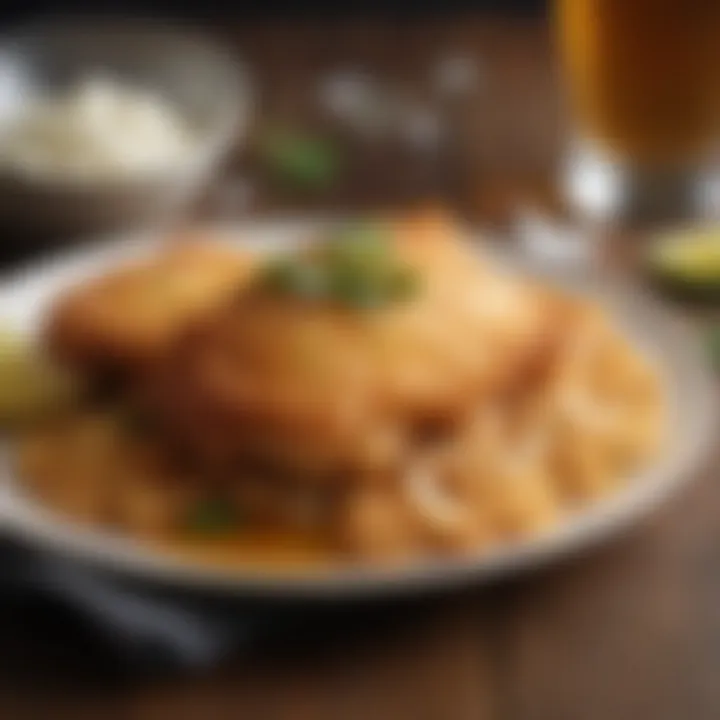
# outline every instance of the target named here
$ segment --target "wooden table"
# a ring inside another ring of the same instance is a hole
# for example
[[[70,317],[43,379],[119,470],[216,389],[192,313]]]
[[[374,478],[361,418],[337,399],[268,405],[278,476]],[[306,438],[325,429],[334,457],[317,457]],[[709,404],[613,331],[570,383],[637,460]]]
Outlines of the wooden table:
[[[1,719],[206,720],[485,720],[713,720],[720,717],[720,485],[710,469],[667,507],[620,539],[593,554],[497,587],[464,591],[388,611],[383,623],[368,622],[329,634],[312,628],[302,643],[241,655],[224,667],[196,677],[140,682],[101,677],[83,647],[53,647],[43,626],[23,630],[6,621],[0,641],[0,715]],[[455,144],[447,159],[423,179],[384,150],[369,151],[359,179],[345,181],[336,192],[313,198],[278,195],[260,187],[254,209],[297,207],[353,207],[401,204],[414,195],[443,195],[474,215],[496,220],[524,190],[550,179],[562,134],[549,44],[544,26],[477,17],[462,17],[447,21],[312,24],[307,26],[258,26],[224,31],[251,63],[262,91],[263,115],[323,122],[314,109],[318,73],[359,65],[419,88],[433,60],[453,51],[476,58],[482,68],[484,88],[453,114]]]

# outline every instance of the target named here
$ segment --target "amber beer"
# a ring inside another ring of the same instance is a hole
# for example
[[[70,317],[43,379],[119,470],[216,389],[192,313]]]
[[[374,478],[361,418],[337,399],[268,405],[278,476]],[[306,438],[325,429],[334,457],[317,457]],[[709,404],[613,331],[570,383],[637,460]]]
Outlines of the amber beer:
[[[556,0],[557,21],[561,58],[566,71],[570,101],[577,120],[579,134],[615,157],[662,164],[695,162],[705,154],[717,138],[720,125],[720,0]]]

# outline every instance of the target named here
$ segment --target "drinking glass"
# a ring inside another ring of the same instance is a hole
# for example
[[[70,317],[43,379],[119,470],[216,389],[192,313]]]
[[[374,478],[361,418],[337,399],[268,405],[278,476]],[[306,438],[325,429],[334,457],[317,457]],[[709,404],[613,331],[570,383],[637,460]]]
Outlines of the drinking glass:
[[[635,216],[645,219],[678,219],[701,214],[712,200],[714,152],[720,126],[720,0],[554,0],[559,51],[575,127],[564,173],[564,190],[572,204],[590,214],[607,218]]]

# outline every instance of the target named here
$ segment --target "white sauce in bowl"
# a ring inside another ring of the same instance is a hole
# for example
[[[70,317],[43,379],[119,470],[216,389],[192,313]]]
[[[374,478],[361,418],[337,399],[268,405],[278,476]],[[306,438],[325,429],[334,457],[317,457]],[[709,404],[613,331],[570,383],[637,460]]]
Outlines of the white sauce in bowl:
[[[63,95],[43,98],[31,102],[0,131],[0,166],[26,176],[56,180],[112,180],[147,175],[171,169],[191,153],[197,141],[192,129],[178,111],[157,94],[99,78],[89,78]]]

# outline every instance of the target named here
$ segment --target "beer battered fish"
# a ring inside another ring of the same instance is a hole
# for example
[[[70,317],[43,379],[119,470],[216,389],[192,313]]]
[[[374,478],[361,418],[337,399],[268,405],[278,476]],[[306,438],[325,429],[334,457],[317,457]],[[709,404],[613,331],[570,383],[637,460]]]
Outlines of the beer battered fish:
[[[357,276],[347,272],[337,291],[355,291],[355,302],[342,302],[342,298],[314,295],[311,284],[299,295],[258,280],[199,329],[178,342],[152,381],[156,410],[184,448],[192,449],[205,461],[231,467],[246,461],[275,465],[312,478],[332,477],[349,471],[386,468],[399,459],[420,434],[438,432],[466,419],[488,393],[499,393],[525,377],[546,351],[555,328],[549,299],[525,280],[506,275],[458,239],[458,232],[444,216],[429,215],[390,222],[386,230],[388,251],[414,289],[386,302],[361,294]],[[291,257],[282,268],[293,268]]]
[[[184,240],[171,244],[154,258],[126,266],[73,288],[58,300],[51,313],[46,331],[46,337],[51,353],[65,363],[84,369],[132,370],[156,361],[189,325],[210,313],[240,289],[250,276],[253,264],[248,255],[235,248],[207,240]]]

